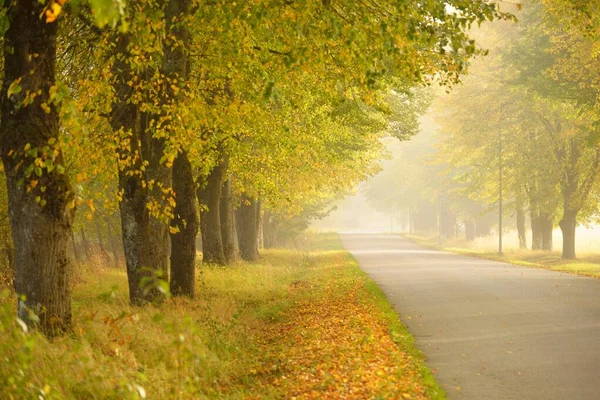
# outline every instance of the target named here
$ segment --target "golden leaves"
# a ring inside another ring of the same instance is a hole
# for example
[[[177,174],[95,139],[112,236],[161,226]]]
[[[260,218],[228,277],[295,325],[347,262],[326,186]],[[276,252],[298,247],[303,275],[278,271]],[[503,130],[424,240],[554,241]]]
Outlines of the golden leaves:
[[[50,0],[50,1],[40,16],[40,18],[45,18],[47,23],[51,23],[55,21],[58,17],[61,12],[63,7],[69,0]]]
[[[371,398],[426,399],[425,389],[420,385],[419,371],[411,357],[395,344],[385,323],[379,317],[378,311],[366,297],[370,295],[363,286],[362,279],[347,276],[343,279],[333,278],[323,293],[311,300],[298,303],[289,313],[290,317],[283,323],[275,323],[266,329],[263,339],[263,347],[268,361],[250,372],[261,381],[257,384],[270,386],[292,398],[312,399]]]

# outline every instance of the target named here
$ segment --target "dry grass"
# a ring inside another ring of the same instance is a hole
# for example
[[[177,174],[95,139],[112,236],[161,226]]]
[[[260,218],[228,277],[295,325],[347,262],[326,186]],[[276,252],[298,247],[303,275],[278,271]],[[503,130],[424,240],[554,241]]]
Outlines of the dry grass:
[[[498,235],[492,235],[478,238],[470,243],[461,238],[451,238],[444,241],[442,245],[438,244],[437,235],[403,235],[408,238],[426,246],[457,253],[512,263],[516,265],[560,271],[582,275],[600,277],[600,229],[584,228],[580,227],[577,231],[577,248],[578,260],[565,260],[561,258],[562,237],[560,230],[554,230],[553,235],[554,250],[549,252],[545,251],[535,251],[519,249],[517,233],[513,231],[503,234],[503,255],[499,257],[497,253],[498,247]]]
[[[71,335],[50,341],[33,333],[24,333],[14,317],[13,301],[3,300],[0,309],[0,398],[95,399],[136,399],[145,397],[154,399],[241,398],[287,398],[292,394],[305,398],[336,397],[335,393],[346,393],[346,398],[403,398],[443,397],[411,339],[382,294],[341,247],[336,235],[309,236],[303,242],[311,251],[265,250],[263,259],[257,263],[239,263],[230,267],[201,267],[197,286],[197,299],[169,299],[159,306],[131,307],[128,303],[125,271],[95,265],[83,270],[74,289],[73,306],[75,329]],[[293,357],[301,357],[309,348],[312,352],[304,361],[317,360],[327,355],[334,365],[348,365],[349,370],[340,370],[342,382],[316,377],[318,384],[303,392],[302,374],[307,370],[283,368],[260,373],[266,365],[288,365]],[[309,330],[312,340],[325,340],[332,326],[341,336],[331,342],[330,349],[315,349],[312,341],[296,342],[286,327],[310,325],[312,320],[320,323]],[[345,303],[357,305],[363,313],[361,325],[346,316]],[[364,379],[368,380],[368,389],[360,388],[360,395],[341,391],[350,382],[357,389]],[[319,312],[317,320],[305,311],[308,307]],[[343,354],[335,350],[337,345],[346,346]],[[279,384],[285,376],[291,384]],[[347,363],[342,358],[336,363],[335,357],[349,357]],[[365,341],[371,341],[371,347],[364,347]],[[377,348],[386,356],[377,355]]]

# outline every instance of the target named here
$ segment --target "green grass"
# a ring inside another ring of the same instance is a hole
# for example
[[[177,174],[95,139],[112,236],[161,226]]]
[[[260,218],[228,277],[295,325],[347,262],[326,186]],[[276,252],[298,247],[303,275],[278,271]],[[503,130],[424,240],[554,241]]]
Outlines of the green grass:
[[[580,275],[596,277],[600,277],[600,254],[583,254],[579,259],[573,260],[565,260],[561,258],[560,252],[555,251],[549,252],[541,251],[519,250],[511,250],[507,251],[502,255],[492,252],[479,251],[467,248],[468,244],[463,241],[453,240],[451,244],[439,245],[437,241],[437,236],[423,236],[419,235],[405,234],[405,237],[419,244],[427,247],[445,251],[488,259],[505,262],[520,266],[545,269],[555,271],[560,271]]]
[[[366,289],[359,292],[360,301],[368,305],[375,320],[386,324],[399,354],[407,353],[411,370],[418,371],[411,384],[430,398],[445,398],[409,334],[379,289],[359,268],[355,260],[342,248],[337,235],[307,234],[301,242],[301,250],[265,250],[257,263],[238,263],[229,267],[203,266],[199,268],[196,299],[170,299],[157,306],[133,307],[128,304],[126,273],[121,270],[91,266],[77,271],[73,295],[74,331],[69,335],[51,341],[32,332],[25,333],[14,318],[14,302],[6,296],[0,303],[0,398],[95,399],[168,399],[225,398],[229,399],[289,397],[289,388],[274,384],[284,372],[255,373],[266,364],[268,350],[296,351],[297,342],[284,339],[284,327],[304,322],[300,304],[322,304],[329,297],[343,296],[359,284]],[[356,353],[347,356],[358,358],[366,355]],[[325,390],[335,390],[323,383]],[[271,341],[265,346],[266,336]]]
[[[423,354],[416,348],[414,338],[407,329],[400,321],[397,314],[391,306],[385,295],[376,284],[376,283],[369,279],[366,285],[366,289],[372,296],[376,308],[380,313],[380,317],[387,323],[392,339],[398,346],[406,351],[412,359],[416,360],[422,383],[426,388],[427,397],[431,399],[446,399],[446,393],[440,388],[431,371],[425,364]]]

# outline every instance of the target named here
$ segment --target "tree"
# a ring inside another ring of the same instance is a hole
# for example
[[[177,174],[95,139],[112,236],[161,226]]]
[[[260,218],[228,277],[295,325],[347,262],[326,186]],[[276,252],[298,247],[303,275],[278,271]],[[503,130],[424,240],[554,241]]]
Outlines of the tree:
[[[68,273],[70,262],[68,255],[71,229],[75,212],[74,195],[68,178],[65,174],[62,152],[59,143],[59,105],[56,96],[56,73],[58,21],[52,21],[38,17],[45,12],[45,5],[37,1],[17,1],[8,8],[6,16],[9,26],[4,33],[4,75],[0,101],[1,120],[0,125],[0,138],[2,150],[2,159],[6,173],[12,234],[15,247],[15,288],[20,297],[18,307],[18,316],[29,324],[34,323],[33,314],[38,315],[40,328],[51,336],[70,328],[71,322],[71,306]]]
[[[175,199],[175,205],[171,222],[171,248],[170,265],[171,269],[170,288],[172,294],[193,297],[195,292],[196,242],[199,224],[197,212],[195,205],[195,183],[191,164],[188,158],[187,149],[183,148],[177,152],[172,169],[172,181]],[[173,120],[180,118],[178,107],[184,99],[186,88],[189,84],[190,60],[189,56],[191,35],[188,26],[192,12],[192,0],[170,0],[165,10],[166,36],[171,40],[166,40],[164,46],[164,59],[162,67],[164,76],[171,84],[167,89],[165,102],[168,119],[162,123],[170,126]]]

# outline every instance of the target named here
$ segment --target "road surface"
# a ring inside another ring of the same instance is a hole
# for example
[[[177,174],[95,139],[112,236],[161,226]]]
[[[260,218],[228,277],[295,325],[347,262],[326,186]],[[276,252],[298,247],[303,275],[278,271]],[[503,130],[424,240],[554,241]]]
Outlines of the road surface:
[[[349,234],[340,236],[345,247],[353,254],[363,269],[378,283],[416,340],[417,347],[426,355],[428,364],[451,399],[566,399],[600,399],[600,280],[567,274],[517,266],[426,249],[397,235]]]

